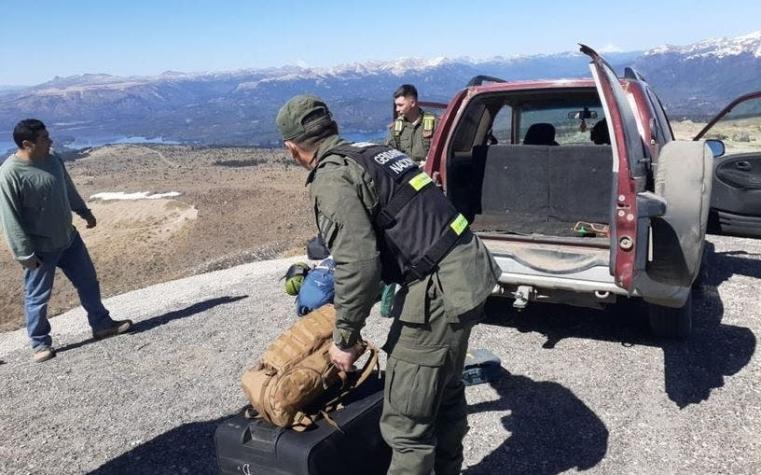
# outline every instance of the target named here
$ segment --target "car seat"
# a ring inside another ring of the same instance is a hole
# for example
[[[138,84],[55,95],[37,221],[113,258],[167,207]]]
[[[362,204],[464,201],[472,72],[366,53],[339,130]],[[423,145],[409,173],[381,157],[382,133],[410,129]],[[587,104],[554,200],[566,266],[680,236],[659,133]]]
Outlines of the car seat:
[[[590,140],[594,143],[598,145],[606,144],[609,145],[611,144],[607,123],[605,118],[603,118],[594,125],[590,133]]]
[[[553,145],[557,146],[558,144],[555,140],[555,135],[556,131],[554,126],[549,123],[535,123],[530,126],[525,134],[523,144],[526,145]]]

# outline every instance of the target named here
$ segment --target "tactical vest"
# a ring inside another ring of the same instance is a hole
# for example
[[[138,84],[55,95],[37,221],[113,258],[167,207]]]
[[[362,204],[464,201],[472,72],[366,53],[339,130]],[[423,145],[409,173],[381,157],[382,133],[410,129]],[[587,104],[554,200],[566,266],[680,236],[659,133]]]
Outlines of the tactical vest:
[[[358,162],[373,180],[378,196],[378,206],[373,211],[373,224],[377,235],[382,267],[382,277],[385,283],[408,283],[430,274],[468,228],[467,220],[459,213],[427,174],[421,170],[413,160],[400,151],[381,145],[361,143],[342,145],[333,149],[329,153],[348,157]]]

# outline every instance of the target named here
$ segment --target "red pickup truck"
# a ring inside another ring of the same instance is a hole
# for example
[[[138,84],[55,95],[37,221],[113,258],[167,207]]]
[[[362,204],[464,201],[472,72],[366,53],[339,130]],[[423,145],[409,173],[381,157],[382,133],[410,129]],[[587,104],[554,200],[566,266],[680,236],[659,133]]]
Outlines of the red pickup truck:
[[[761,238],[761,149],[731,154],[722,140],[697,140],[710,133],[712,122],[693,141],[675,140],[666,112],[654,91],[636,71],[628,68],[621,79],[598,53],[583,44],[580,50],[590,58],[591,79],[506,82],[492,77],[477,76],[451,100],[439,121],[424,168],[434,178],[488,246],[502,269],[497,295],[512,298],[517,309],[537,300],[601,308],[622,298],[641,298],[649,303],[649,321],[656,335],[685,338],[691,330],[692,312],[691,288],[701,267],[706,230],[710,223],[712,233]],[[743,109],[749,118],[761,117],[761,92],[746,96],[725,111]]]

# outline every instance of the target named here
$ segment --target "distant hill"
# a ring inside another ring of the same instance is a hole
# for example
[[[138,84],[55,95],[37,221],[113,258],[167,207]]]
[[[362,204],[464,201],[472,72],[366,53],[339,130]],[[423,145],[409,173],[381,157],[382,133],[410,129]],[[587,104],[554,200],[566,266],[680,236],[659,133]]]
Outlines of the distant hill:
[[[153,77],[119,77],[102,74],[89,74],[60,78],[29,88],[0,90],[0,128],[8,131],[19,118],[33,116],[47,122],[61,143],[81,137],[124,136],[158,137],[188,143],[274,145],[279,143],[273,120],[278,108],[292,95],[308,92],[323,96],[331,105],[343,131],[351,135],[368,137],[381,135],[391,116],[391,94],[398,85],[408,82],[417,85],[422,99],[445,102],[472,77],[478,74],[494,75],[508,80],[567,78],[589,76],[587,57],[578,53],[570,53],[494,58],[476,61],[468,59],[406,59],[390,62],[373,62],[326,68],[285,67],[196,74],[169,72]],[[621,73],[624,66],[632,66],[641,72],[656,89],[672,117],[704,117],[716,112],[732,98],[748,91],[761,89],[761,35],[760,31],[736,38],[708,40],[687,46],[666,46],[643,52],[608,53],[604,56]]]

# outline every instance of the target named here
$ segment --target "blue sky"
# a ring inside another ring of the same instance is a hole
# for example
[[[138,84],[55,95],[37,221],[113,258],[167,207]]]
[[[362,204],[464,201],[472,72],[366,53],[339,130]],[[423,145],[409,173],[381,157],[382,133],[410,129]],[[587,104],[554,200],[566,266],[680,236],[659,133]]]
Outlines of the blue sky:
[[[152,75],[168,70],[188,72],[229,70],[293,64],[321,66],[404,57],[470,56],[476,58],[504,55],[549,53],[572,50],[579,41],[599,49],[640,50],[666,44],[685,44],[713,37],[733,37],[761,29],[761,3],[757,0],[690,1],[676,0],[621,2],[570,0],[561,2],[513,0],[427,1],[396,1],[370,2],[329,0],[315,1],[134,0],[126,1],[45,0],[32,2],[3,0],[0,21],[0,85],[28,85],[43,82],[53,77],[84,73],[105,73],[121,75]]]

